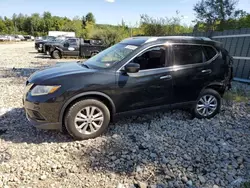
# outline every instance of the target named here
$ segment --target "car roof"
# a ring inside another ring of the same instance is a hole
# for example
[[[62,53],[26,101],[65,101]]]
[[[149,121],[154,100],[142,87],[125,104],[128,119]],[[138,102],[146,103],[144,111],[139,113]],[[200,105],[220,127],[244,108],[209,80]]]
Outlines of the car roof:
[[[203,44],[216,45],[220,44],[220,43],[209,38],[205,37],[184,36],[183,36],[141,36],[137,37],[133,37],[125,39],[122,41],[120,42],[122,43],[134,45],[140,46],[145,44],[154,43],[170,42],[183,43],[190,43]]]

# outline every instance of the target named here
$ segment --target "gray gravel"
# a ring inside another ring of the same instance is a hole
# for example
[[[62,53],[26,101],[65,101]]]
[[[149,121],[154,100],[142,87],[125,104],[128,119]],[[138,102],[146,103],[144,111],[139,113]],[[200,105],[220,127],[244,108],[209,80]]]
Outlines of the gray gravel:
[[[208,188],[229,187],[238,187],[241,182],[250,179],[250,102],[237,103],[224,101],[221,114],[210,120],[191,119],[190,114],[184,111],[176,110],[164,112],[158,112],[121,119],[110,127],[106,134],[95,139],[84,141],[74,141],[66,134],[54,131],[46,131],[33,128],[26,120],[21,100],[25,81],[29,75],[36,70],[57,62],[46,58],[39,58],[33,47],[33,43],[22,43],[9,45],[0,45],[0,87],[1,91],[0,100],[0,187],[89,187],[126,188],[139,187],[143,188],[184,187],[203,187]],[[234,89],[240,88],[249,91],[249,86],[234,83]]]

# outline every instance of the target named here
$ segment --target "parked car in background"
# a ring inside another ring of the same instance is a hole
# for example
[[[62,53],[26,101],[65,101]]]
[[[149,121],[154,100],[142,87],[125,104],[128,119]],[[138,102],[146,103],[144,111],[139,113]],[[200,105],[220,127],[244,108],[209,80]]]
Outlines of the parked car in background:
[[[7,37],[8,41],[16,41],[16,39],[14,35],[8,35]]]
[[[232,58],[220,43],[211,40],[207,38],[193,37],[138,37],[127,39],[105,50],[84,62],[62,63],[35,73],[27,80],[24,98],[23,97],[24,106],[28,120],[37,127],[47,129],[63,129],[64,126],[69,134],[78,139],[85,139],[94,138],[106,131],[110,121],[121,115],[138,113],[143,114],[149,111],[160,109],[181,107],[182,108],[187,107],[198,118],[211,118],[220,112],[221,103],[221,99],[226,90],[231,87],[232,73]]]
[[[21,41],[21,37],[20,39],[16,34],[14,37],[14,41],[19,42]]]
[[[104,45],[102,40],[93,40],[95,39],[86,40],[79,38],[68,38],[68,39],[60,43],[54,43],[50,44],[49,53],[53,59],[59,59],[66,56],[77,57],[91,57],[97,54],[106,48],[106,46]]]
[[[8,41],[8,37],[4,35],[0,35],[0,42],[7,41]]]
[[[44,52],[43,49],[44,44],[48,42],[52,41],[56,39],[56,37],[50,36],[46,36],[48,37],[44,37],[35,41],[35,48],[38,52],[43,53]]]
[[[23,35],[15,35],[16,42],[17,41],[25,41],[25,39]]]
[[[16,41],[14,42],[24,41],[25,40],[24,36],[20,35],[1,35],[0,37],[0,41]]]
[[[26,41],[34,41],[35,39],[33,36],[29,35],[25,35],[24,37]]]
[[[37,36],[39,37],[35,37],[35,41],[37,41],[46,40],[46,36]]]
[[[59,44],[65,41],[65,40],[70,38],[72,37],[65,37],[59,36],[61,37],[57,37],[55,40],[49,41],[45,43],[44,43],[43,47],[43,51],[46,55],[50,55],[50,47],[54,45],[61,45]]]

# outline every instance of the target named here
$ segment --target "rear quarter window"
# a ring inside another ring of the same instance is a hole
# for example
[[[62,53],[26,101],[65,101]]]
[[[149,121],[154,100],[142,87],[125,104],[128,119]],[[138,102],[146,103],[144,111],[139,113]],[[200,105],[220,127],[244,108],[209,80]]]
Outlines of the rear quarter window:
[[[213,58],[217,53],[214,48],[213,48],[209,46],[203,46],[205,57],[206,55],[206,59],[207,61]]]

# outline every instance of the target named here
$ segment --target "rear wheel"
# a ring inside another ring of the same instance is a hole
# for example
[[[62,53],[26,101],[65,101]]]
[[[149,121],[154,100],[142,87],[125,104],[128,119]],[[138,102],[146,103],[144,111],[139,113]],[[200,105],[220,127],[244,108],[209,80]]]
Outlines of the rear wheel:
[[[106,131],[108,127],[110,120],[110,114],[109,110],[106,105],[102,103],[102,102],[95,99],[86,99],[77,102],[70,107],[66,114],[65,119],[65,126],[70,135],[79,140],[83,140],[97,137]]]
[[[54,50],[51,54],[52,58],[55,59],[60,59],[61,57],[61,52],[58,50]]]
[[[205,118],[210,118],[214,117],[217,113],[219,113],[221,106],[221,99],[220,94],[216,91],[212,89],[206,89],[201,93],[196,102],[196,104],[194,108],[194,116],[200,119]]]

